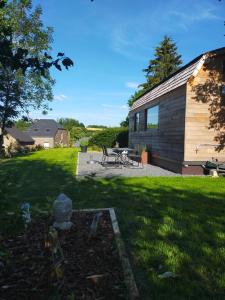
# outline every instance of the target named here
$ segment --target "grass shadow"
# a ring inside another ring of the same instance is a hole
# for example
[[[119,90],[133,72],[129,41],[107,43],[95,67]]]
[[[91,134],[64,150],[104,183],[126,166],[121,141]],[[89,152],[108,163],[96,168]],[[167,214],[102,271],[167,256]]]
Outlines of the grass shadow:
[[[121,178],[99,179],[88,177],[80,179],[75,176],[76,152],[72,149],[59,149],[36,153],[31,156],[0,162],[0,225],[1,231],[8,226],[8,232],[19,222],[13,215],[6,215],[6,212],[16,212],[18,217],[20,203],[29,202],[32,206],[32,210],[36,215],[41,210],[51,210],[53,201],[59,193],[63,192],[71,198],[75,209],[90,208],[115,207],[123,237],[135,271],[135,275],[141,294],[141,299],[223,299],[225,295],[225,250],[224,246],[225,240],[224,228],[225,224],[225,181],[222,177],[218,179],[206,178],[177,178]],[[160,279],[158,275],[167,271],[171,271],[177,274],[177,278]]]

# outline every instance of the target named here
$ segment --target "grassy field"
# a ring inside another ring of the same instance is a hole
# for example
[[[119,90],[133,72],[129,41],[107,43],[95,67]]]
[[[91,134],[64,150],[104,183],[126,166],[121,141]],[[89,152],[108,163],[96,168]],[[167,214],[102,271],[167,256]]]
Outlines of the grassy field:
[[[32,204],[34,214],[38,214],[39,210],[50,209],[55,198],[62,191],[73,199],[74,208],[115,207],[117,212],[122,233],[135,273],[136,280],[141,294],[141,299],[225,299],[225,182],[225,178],[201,178],[193,177],[185,178],[179,177],[161,178],[133,178],[95,179],[91,178],[75,179],[76,161],[77,157],[75,149],[54,149],[33,153],[27,156],[0,161],[0,230],[11,231],[19,227],[19,217],[9,215],[4,213],[12,211],[17,212],[21,203],[27,201]],[[177,274],[176,278],[160,279],[158,275],[169,270]]]

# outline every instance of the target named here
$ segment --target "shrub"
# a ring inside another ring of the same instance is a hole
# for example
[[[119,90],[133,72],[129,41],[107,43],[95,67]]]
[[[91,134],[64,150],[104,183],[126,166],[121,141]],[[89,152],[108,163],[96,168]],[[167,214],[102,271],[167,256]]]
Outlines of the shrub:
[[[120,147],[127,147],[128,145],[128,129],[126,128],[108,128],[106,129],[94,134],[89,141],[89,145],[95,145],[100,146],[104,145],[107,147],[111,147],[115,146],[116,142],[118,142]]]
[[[94,151],[101,152],[102,150],[102,148],[101,147],[96,145],[91,145],[93,146],[89,146],[89,151]]]
[[[70,131],[70,138],[72,142],[73,142],[82,138],[83,137],[84,137],[88,136],[88,132],[87,132],[86,128],[78,127],[72,127]]]
[[[82,147],[88,146],[89,143],[87,142],[89,141],[83,140],[80,142],[80,146],[84,146]]]
[[[37,151],[45,149],[43,148],[45,147],[39,144],[35,146],[35,150]]]

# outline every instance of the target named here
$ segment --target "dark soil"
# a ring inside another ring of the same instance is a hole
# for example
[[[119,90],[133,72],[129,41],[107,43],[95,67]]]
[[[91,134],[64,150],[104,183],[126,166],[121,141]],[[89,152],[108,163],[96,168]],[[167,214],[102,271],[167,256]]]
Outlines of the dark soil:
[[[57,277],[50,248],[46,246],[46,234],[52,222],[50,217],[41,218],[31,224],[27,230],[18,235],[5,239],[1,240],[0,259],[0,299],[11,300],[29,299],[33,300],[38,299],[42,300],[55,299],[78,300],[83,299],[87,300],[92,299],[99,300],[108,299],[126,299],[126,292],[121,264],[114,240],[114,236],[111,224],[110,217],[108,212],[104,212],[99,222],[97,233],[95,237],[90,238],[90,227],[95,213],[77,212],[72,215],[72,221],[75,226],[68,231],[58,231],[60,244],[63,251],[64,259],[60,270],[62,275]]]

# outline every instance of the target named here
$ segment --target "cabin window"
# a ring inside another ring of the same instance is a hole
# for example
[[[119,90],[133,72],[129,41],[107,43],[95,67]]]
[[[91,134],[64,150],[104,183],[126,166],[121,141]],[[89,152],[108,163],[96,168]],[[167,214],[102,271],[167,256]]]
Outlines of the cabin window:
[[[222,85],[221,87],[221,91],[222,95],[225,95],[225,85]]]
[[[135,113],[134,118],[134,131],[139,131],[140,125],[140,113]]]
[[[159,109],[159,105],[155,105],[157,106],[154,106],[150,108],[146,109],[146,129],[157,128],[158,128],[158,121]]]
[[[225,75],[225,59],[222,64],[222,74]]]

